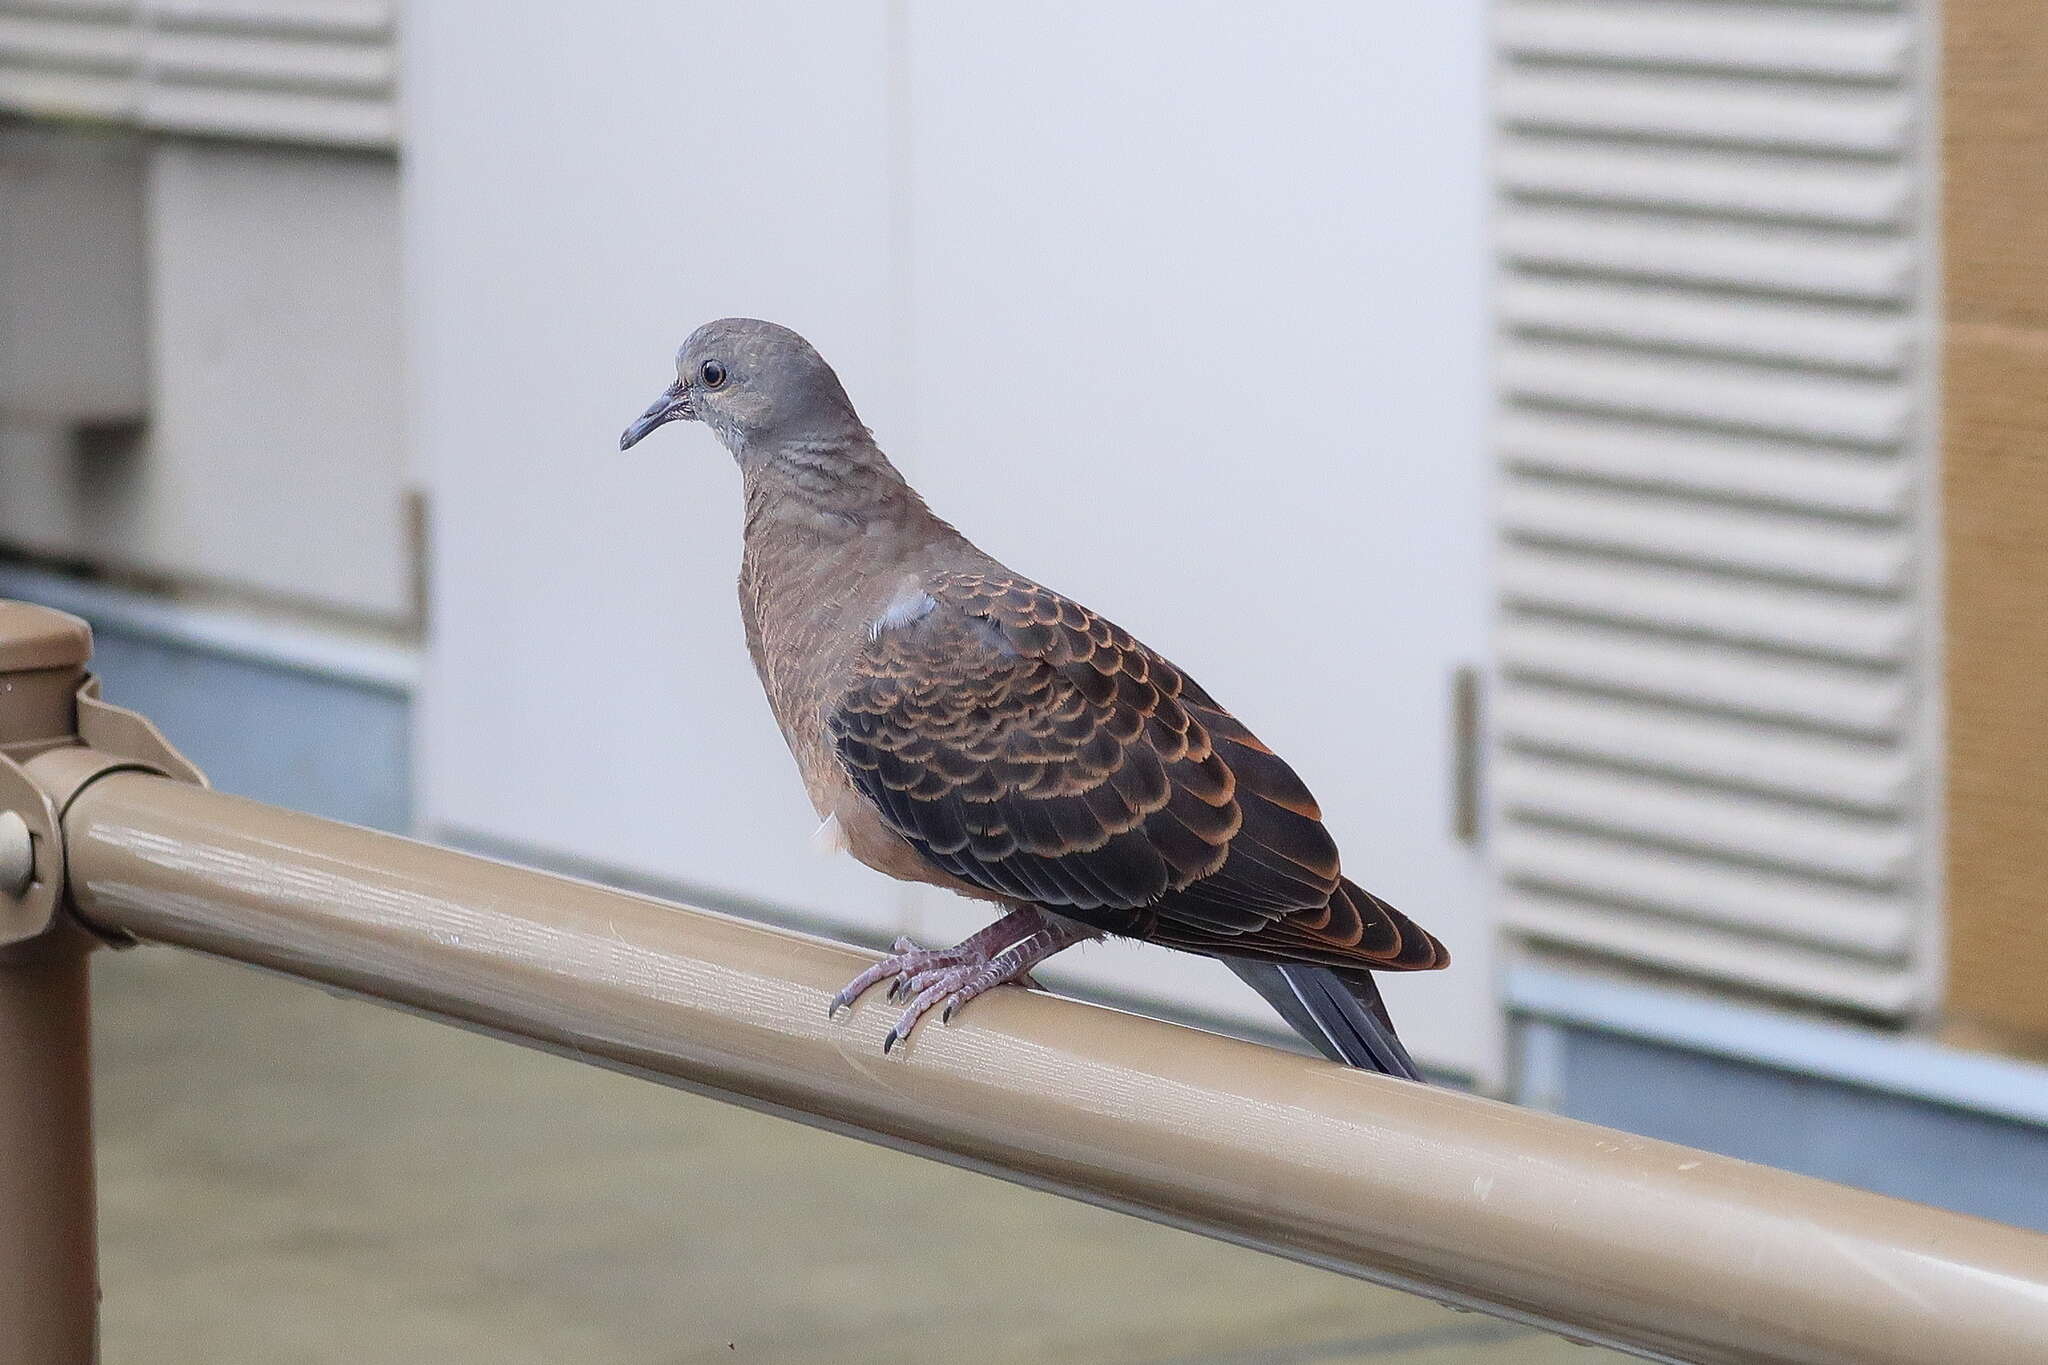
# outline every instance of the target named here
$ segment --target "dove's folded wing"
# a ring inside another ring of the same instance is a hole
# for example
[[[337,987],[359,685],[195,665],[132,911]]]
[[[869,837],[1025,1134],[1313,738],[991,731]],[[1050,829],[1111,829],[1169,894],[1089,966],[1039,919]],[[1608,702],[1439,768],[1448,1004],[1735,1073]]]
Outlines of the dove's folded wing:
[[[892,828],[943,870],[992,892],[1057,910],[1095,928],[1207,953],[1406,971],[1446,965],[1442,945],[1398,912],[1344,879],[1315,801],[1293,771],[1175,667],[1085,607],[1026,580],[991,573],[936,574],[917,599],[883,617],[855,661],[852,683],[827,720],[834,745],[854,784]]]

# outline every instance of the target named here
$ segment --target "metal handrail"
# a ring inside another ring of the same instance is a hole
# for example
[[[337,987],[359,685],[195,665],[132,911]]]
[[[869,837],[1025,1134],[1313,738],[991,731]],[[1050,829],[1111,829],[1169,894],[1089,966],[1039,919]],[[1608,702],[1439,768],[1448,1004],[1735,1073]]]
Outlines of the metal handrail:
[[[105,704],[84,671],[90,635],[76,618],[0,600],[0,1365],[90,1365],[96,1349],[86,954],[99,937],[161,942],[255,964],[573,1057],[1648,1357],[1668,1361],[1984,1365],[2048,1358],[2048,1237],[1687,1149],[1024,990],[992,992],[950,1026],[922,1028],[890,1058],[878,1046],[894,1010],[873,1000],[830,1022],[825,1002],[868,958],[841,945],[216,794],[143,718]]]
[[[866,956],[825,941],[305,816],[149,775],[117,771],[88,785],[63,816],[73,903],[91,925],[268,967],[595,1063],[1657,1359],[1696,1362],[2012,1362],[2048,1353],[2048,1238],[1787,1173],[1041,994],[1002,990],[887,1059],[878,1046],[893,1011],[878,1003],[828,1022],[825,1002]]]

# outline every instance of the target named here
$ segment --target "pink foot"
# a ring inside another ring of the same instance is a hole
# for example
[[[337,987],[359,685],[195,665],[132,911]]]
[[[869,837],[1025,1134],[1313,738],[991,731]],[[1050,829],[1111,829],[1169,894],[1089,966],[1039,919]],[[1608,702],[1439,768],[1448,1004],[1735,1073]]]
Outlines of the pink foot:
[[[858,997],[883,980],[892,980],[890,999],[899,995],[904,976],[959,963],[966,958],[972,939],[951,949],[933,950],[920,949],[909,937],[899,937],[892,946],[891,952],[851,980],[828,1004],[828,1018],[834,1017],[840,1009],[850,1006]]]
[[[934,1008],[942,1007],[942,1021],[949,1021],[962,1005],[1001,984],[1028,979],[1030,969],[1049,955],[1095,935],[1028,907],[1015,911],[951,949],[923,950],[906,938],[898,938],[891,953],[853,979],[828,1005],[828,1018],[882,980],[891,980],[890,998],[910,996],[910,1004],[885,1038],[882,1051],[888,1053],[911,1032],[920,1019]]]

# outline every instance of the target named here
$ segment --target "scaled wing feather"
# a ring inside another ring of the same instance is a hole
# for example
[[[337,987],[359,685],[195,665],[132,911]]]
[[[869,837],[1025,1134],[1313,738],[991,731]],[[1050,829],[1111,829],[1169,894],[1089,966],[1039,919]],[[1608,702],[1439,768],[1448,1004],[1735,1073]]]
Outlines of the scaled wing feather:
[[[995,573],[948,573],[925,584],[933,609],[877,625],[827,726],[851,781],[893,828],[939,868],[996,894],[1047,906],[1093,927],[1209,954],[1400,970],[1442,967],[1449,958],[1437,941],[1394,909],[1346,880],[1314,799],[1291,769],[1177,668],[1098,615],[1028,580]]]

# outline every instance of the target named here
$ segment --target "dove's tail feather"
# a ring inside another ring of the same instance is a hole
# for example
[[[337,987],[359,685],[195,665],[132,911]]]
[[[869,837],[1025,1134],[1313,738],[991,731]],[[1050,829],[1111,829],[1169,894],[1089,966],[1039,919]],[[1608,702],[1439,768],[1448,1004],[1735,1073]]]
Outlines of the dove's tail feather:
[[[1263,996],[1293,1028],[1330,1059],[1356,1067],[1419,1082],[1424,1079],[1397,1035],[1370,971],[1237,958],[1224,958],[1225,964]]]

